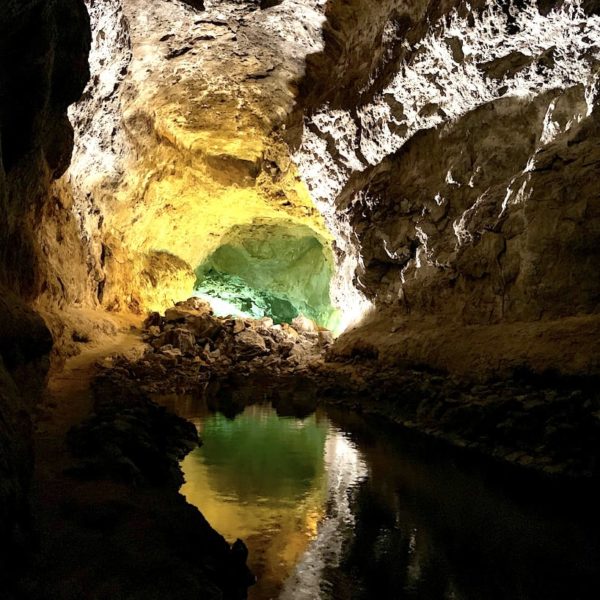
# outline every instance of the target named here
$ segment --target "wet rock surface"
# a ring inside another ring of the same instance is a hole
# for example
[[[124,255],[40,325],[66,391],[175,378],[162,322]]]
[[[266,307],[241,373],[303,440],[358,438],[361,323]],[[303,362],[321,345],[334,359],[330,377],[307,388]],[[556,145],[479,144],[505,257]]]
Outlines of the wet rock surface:
[[[479,381],[467,380],[441,372],[413,365],[383,368],[372,353],[372,348],[365,348],[362,358],[355,357],[347,362],[326,363],[316,376],[321,396],[325,401],[363,412],[378,415],[403,426],[446,441],[458,447],[467,448],[502,461],[543,472],[548,475],[594,478],[600,477],[600,382],[597,377],[568,377],[555,373],[535,374],[525,369],[517,370],[510,376]]]

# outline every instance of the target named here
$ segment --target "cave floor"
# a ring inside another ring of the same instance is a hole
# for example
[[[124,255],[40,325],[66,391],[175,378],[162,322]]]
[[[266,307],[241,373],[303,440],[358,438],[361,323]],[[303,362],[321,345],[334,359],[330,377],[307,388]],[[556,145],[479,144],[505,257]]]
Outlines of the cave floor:
[[[297,381],[307,382],[316,389],[315,402],[376,415],[429,436],[498,459],[498,463],[514,463],[547,476],[574,475],[596,474],[597,419],[592,417],[599,401],[595,381],[500,378],[486,383],[461,381],[434,371],[399,365],[384,368],[368,347],[344,361],[324,362],[326,347],[319,332],[299,333],[283,330],[264,320],[249,322],[198,315],[180,306],[156,324],[122,321],[117,334],[83,345],[83,351],[50,376],[47,395],[39,413],[35,435],[36,464],[33,485],[33,528],[38,534],[38,549],[28,576],[22,578],[20,598],[35,600],[50,598],[60,600],[139,598],[160,600],[222,597],[209,576],[205,557],[229,547],[179,492],[180,480],[155,485],[133,479],[73,475],[82,463],[72,455],[67,442],[68,432],[98,410],[98,397],[120,396],[121,412],[110,425],[118,431],[121,417],[140,396],[155,398],[167,387],[173,397],[181,397],[181,388],[192,394],[215,382],[217,391],[232,382],[244,392],[253,377],[265,375],[276,384],[285,409],[290,403],[283,390],[298,390]],[[192,331],[202,337],[213,326],[221,332],[213,343],[184,350]],[[233,403],[226,408],[236,415],[244,408]],[[188,450],[169,459],[176,465]],[[139,439],[139,429],[126,434]]]
[[[104,550],[97,531],[88,536],[83,528],[70,525],[69,519],[65,519],[66,514],[80,512],[80,519],[86,519],[85,510],[95,506],[126,505],[129,491],[112,482],[105,482],[99,486],[96,481],[91,487],[64,474],[72,461],[66,445],[66,435],[69,429],[86,418],[92,409],[92,397],[90,385],[96,370],[96,362],[113,353],[133,351],[142,343],[139,334],[132,330],[122,330],[113,338],[106,337],[86,346],[80,354],[69,359],[61,370],[54,372],[49,379],[45,401],[41,408],[42,419],[38,421],[34,437],[36,461],[33,483],[33,507],[40,544],[35,567],[38,577],[37,581],[26,582],[32,589],[26,591],[36,598],[42,585],[58,597],[85,597],[85,593],[77,579],[77,568],[84,570],[95,563]]]

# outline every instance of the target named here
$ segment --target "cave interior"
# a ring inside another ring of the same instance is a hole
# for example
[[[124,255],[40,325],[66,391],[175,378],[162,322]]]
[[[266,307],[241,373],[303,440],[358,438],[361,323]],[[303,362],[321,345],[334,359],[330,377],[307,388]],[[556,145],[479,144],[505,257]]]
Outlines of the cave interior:
[[[8,600],[320,598],[335,600],[403,597],[442,600],[599,598],[600,530],[597,511],[600,444],[600,4],[597,0],[153,0],[4,0],[0,16],[0,597]]]

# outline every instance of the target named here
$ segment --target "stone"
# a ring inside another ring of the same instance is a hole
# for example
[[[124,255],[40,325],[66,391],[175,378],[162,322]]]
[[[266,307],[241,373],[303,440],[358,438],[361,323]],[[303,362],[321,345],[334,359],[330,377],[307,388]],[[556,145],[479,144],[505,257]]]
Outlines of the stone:
[[[178,327],[163,334],[162,338],[164,344],[169,345],[178,350],[183,354],[191,355],[195,353],[196,349],[196,340],[194,334],[184,327]]]
[[[190,310],[183,308],[173,307],[169,307],[165,312],[165,320],[167,323],[182,322],[186,320],[186,318],[193,314]]]
[[[144,328],[149,329],[153,327],[160,327],[163,318],[161,317],[160,313],[156,312],[151,312],[148,316],[144,321],[143,326]]]
[[[150,336],[155,337],[159,336],[161,332],[159,327],[157,325],[153,325],[149,327],[148,328],[148,332]]]
[[[296,330],[300,332],[315,332],[319,329],[315,322],[308,318],[303,315],[300,315],[293,319],[292,323],[292,327]]]
[[[298,339],[299,335],[298,331],[294,328],[286,323],[282,323],[282,331],[288,336],[294,339]]]
[[[182,357],[182,353],[180,349],[167,345],[167,346],[162,347],[160,351],[162,355],[163,355],[169,358],[178,358]]]
[[[273,327],[274,323],[272,318],[268,317],[262,317],[259,321],[264,328],[268,329],[272,327]]]
[[[222,330],[223,326],[218,320],[209,315],[204,315],[200,316],[191,316],[186,319],[186,327],[198,338],[207,338],[212,340],[215,339]]]
[[[324,345],[329,345],[333,343],[334,339],[333,333],[330,331],[326,330],[322,330],[318,332],[318,338],[320,343]]]
[[[212,315],[213,311],[210,303],[203,299],[198,297],[191,297],[184,301],[177,302],[175,306],[181,309],[185,309],[204,315]]]
[[[266,353],[267,349],[266,344],[262,336],[252,329],[247,329],[236,335],[236,348],[240,354],[246,357],[259,355],[260,354]]]

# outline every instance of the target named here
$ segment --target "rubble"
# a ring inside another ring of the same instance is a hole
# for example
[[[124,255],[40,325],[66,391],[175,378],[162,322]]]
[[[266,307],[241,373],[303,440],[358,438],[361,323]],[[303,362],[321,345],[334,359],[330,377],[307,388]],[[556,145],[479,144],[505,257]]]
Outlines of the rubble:
[[[258,319],[215,316],[209,304],[197,298],[190,298],[166,310],[164,315],[155,312],[150,314],[144,322],[143,337],[148,346],[140,360],[132,361],[124,357],[114,357],[112,361],[99,367],[110,371],[111,376],[139,382],[140,390],[149,393],[184,393],[204,387],[210,379],[239,373],[278,376],[307,373],[318,368],[333,341],[333,333],[318,327],[314,322],[303,316],[293,320],[297,327],[287,324],[274,324],[271,318]]]

